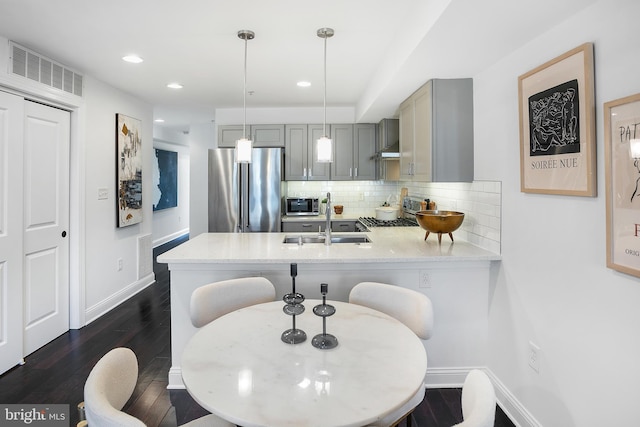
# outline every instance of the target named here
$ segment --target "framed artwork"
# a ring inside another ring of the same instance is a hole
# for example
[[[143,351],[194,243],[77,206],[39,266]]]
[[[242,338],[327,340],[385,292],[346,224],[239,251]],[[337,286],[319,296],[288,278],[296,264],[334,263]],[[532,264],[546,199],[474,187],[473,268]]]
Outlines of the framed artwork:
[[[116,185],[117,191],[117,227],[124,227],[142,222],[142,152],[141,121],[137,119],[121,114],[116,114],[117,164],[117,181]]]
[[[153,191],[153,211],[163,210],[168,208],[177,207],[178,195],[178,152],[170,151],[159,149],[155,149],[155,160],[153,164],[153,180],[154,184]]]
[[[604,103],[605,137],[606,218],[607,249],[607,267],[625,273],[640,277],[640,94]]]
[[[520,150],[521,154],[521,192],[558,194],[595,197],[597,190],[596,181],[594,77],[593,44],[586,43],[538,67],[519,77]]]

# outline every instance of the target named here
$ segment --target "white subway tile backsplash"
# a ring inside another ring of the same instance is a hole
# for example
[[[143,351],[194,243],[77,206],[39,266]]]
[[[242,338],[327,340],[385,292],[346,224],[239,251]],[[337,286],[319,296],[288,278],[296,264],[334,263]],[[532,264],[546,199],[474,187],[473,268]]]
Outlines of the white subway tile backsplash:
[[[285,183],[285,196],[307,196],[324,198],[327,192],[331,192],[333,204],[343,204],[345,214],[356,216],[375,216],[375,208],[382,205],[390,195],[399,196],[402,187],[408,188],[409,195],[430,199],[436,202],[439,210],[457,210],[465,213],[465,219],[461,228],[454,233],[456,239],[464,240],[490,251],[500,254],[501,236],[501,195],[502,183],[498,181],[475,181],[471,183],[388,182],[381,181],[290,181]]]

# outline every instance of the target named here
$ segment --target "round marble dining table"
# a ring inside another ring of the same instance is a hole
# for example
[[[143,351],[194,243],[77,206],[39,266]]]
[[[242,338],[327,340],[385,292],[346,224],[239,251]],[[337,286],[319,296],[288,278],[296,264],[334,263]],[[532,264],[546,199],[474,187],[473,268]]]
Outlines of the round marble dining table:
[[[390,316],[363,306],[335,301],[326,302],[336,307],[336,313],[326,319],[326,332],[338,338],[338,347],[328,350],[319,349],[311,345],[312,337],[322,332],[322,318],[313,314],[313,307],[322,301],[306,300],[304,313],[296,317],[296,326],[307,334],[307,340],[299,344],[287,344],[281,340],[282,332],[292,327],[292,318],[283,312],[284,303],[279,301],[256,305],[235,311],[219,318],[197,331],[185,347],[182,357],[182,378],[189,393],[202,407],[223,418],[244,427],[343,427],[368,425],[399,408],[413,397],[423,385],[427,367],[427,355],[422,341],[406,326]]]

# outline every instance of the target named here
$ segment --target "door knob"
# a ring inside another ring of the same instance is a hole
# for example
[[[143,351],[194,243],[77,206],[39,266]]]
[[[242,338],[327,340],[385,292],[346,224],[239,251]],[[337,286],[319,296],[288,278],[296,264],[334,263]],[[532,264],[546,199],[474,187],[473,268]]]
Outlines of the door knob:
[[[62,231],[61,235],[64,239],[66,237],[67,233],[66,231]]]

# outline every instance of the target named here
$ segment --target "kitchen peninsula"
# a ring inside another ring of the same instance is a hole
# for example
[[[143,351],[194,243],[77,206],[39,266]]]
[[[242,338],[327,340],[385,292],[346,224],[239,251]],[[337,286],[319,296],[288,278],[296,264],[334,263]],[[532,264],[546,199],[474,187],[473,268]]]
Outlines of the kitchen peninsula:
[[[450,242],[446,235],[439,245],[435,235],[424,241],[424,230],[416,227],[375,228],[366,233],[345,233],[349,235],[367,235],[369,243],[337,243],[327,246],[321,243],[283,243],[285,236],[312,236],[318,233],[205,233],[159,256],[157,262],[168,263],[171,275],[172,365],[169,375],[169,388],[183,388],[180,366],[182,352],[187,342],[196,330],[191,324],[189,314],[190,297],[194,289],[207,283],[238,277],[264,276],[274,283],[278,299],[291,290],[290,263],[297,263],[296,291],[303,293],[307,299],[320,298],[320,283],[327,283],[329,287],[328,300],[347,301],[350,289],[361,281],[378,281],[414,289],[424,293],[433,301],[435,321],[433,337],[425,343],[429,358],[429,369],[426,384],[461,384],[470,367],[487,365],[487,322],[490,284],[493,279],[492,268],[500,259],[499,255],[482,249],[464,241]],[[291,319],[283,313],[282,320],[282,331],[290,327]],[[280,341],[272,345],[286,345]],[[306,331],[312,335],[318,331]],[[317,324],[321,332],[321,321]]]

